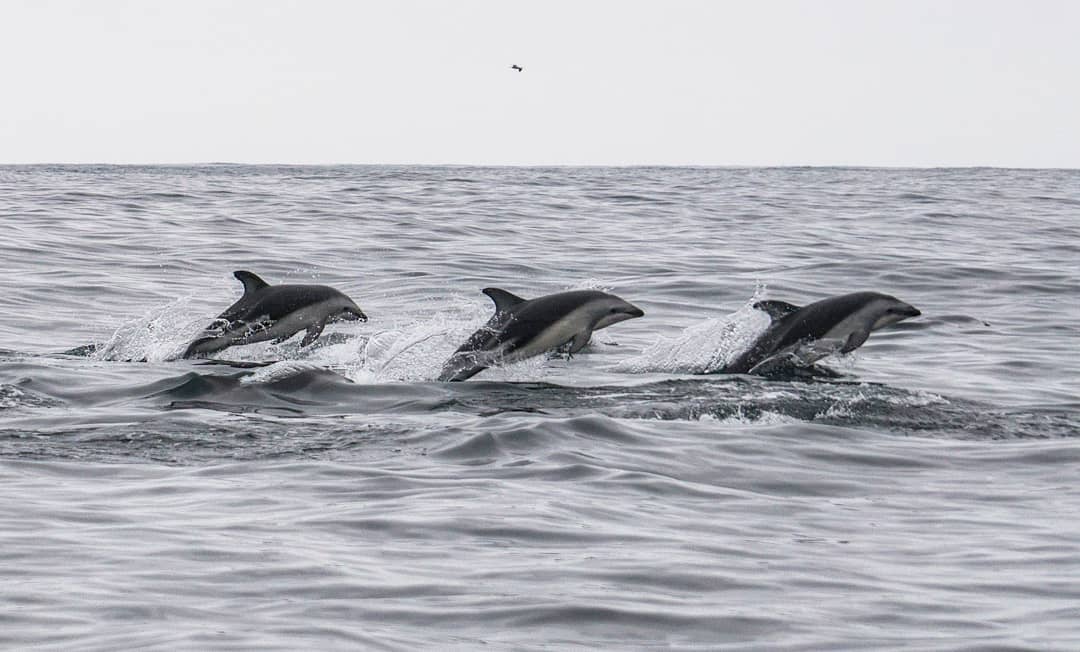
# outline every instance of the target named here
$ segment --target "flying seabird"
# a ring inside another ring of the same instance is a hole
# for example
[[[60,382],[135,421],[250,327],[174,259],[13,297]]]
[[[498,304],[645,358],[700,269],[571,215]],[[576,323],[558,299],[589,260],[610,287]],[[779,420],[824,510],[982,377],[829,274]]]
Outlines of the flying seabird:
[[[523,71],[523,69],[522,67],[517,65],[518,64],[514,64],[510,67],[513,69],[519,72]]]

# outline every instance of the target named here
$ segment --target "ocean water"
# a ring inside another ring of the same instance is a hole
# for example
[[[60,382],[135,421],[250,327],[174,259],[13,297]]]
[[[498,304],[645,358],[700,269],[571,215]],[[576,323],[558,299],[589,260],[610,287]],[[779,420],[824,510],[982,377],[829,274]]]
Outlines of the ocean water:
[[[1079,649],[1080,622],[1080,172],[1066,170],[328,167],[209,167],[0,166],[0,647],[14,649],[598,649]],[[453,384],[433,382],[443,361],[491,312],[487,285],[530,297],[573,288],[604,288],[644,308],[646,316],[601,330],[574,359],[537,358]],[[747,345],[768,321],[749,304],[764,297],[800,303],[858,290],[887,292],[920,308],[923,316],[876,333],[855,354],[825,361],[833,376],[756,377],[709,374]],[[240,294],[237,269],[253,270],[271,282],[330,284],[352,296],[371,321],[331,325],[313,347],[265,343],[226,350],[221,364],[176,359],[189,340]]]

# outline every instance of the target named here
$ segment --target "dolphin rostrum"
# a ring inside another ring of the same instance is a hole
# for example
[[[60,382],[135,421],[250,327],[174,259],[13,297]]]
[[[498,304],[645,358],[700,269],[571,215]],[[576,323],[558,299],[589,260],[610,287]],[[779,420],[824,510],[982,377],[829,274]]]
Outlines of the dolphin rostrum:
[[[642,310],[614,295],[594,290],[567,291],[527,300],[499,288],[484,288],[482,292],[494,301],[496,312],[483,327],[472,334],[445,363],[439,377],[439,381],[463,381],[494,364],[514,362],[542,354],[566,345],[570,355],[579,351],[589,342],[592,332],[625,320],[643,316]]]
[[[222,350],[230,346],[249,344],[269,340],[280,343],[302,330],[307,330],[300,346],[308,346],[318,338],[327,323],[341,320],[366,321],[367,317],[351,299],[339,291],[328,286],[291,284],[272,286],[250,271],[235,271],[234,276],[244,284],[244,295],[219,315],[211,325],[187,347],[183,357],[189,358]]]
[[[873,331],[921,314],[918,309],[891,296],[875,292],[858,292],[828,298],[800,307],[781,301],[762,301],[755,303],[753,307],[767,313],[772,320],[771,325],[748,349],[723,369],[723,373],[753,373],[771,367],[774,363],[788,361],[804,366],[837,352],[846,354],[861,346]]]

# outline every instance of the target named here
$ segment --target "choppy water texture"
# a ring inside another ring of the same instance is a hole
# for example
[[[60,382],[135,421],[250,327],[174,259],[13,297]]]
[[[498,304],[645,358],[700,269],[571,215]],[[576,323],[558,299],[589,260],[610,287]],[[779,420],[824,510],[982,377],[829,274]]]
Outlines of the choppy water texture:
[[[508,169],[379,167],[38,167],[0,169],[0,647],[76,649],[555,649],[580,648],[769,649],[1080,649],[1080,327],[1080,173],[1073,171],[808,169]],[[605,329],[574,359],[535,359],[451,385],[432,382],[446,356],[491,313],[485,286],[499,286],[528,297],[570,288],[603,287],[644,308],[647,316]],[[838,377],[705,376],[760,333],[767,320],[748,305],[757,296],[800,303],[862,289],[886,291],[922,309],[923,317],[874,334],[854,355],[825,363]],[[289,341],[227,350],[228,365],[176,360],[188,340],[240,294],[234,269],[250,269],[272,282],[319,282],[352,295],[372,321],[333,325],[310,350]]]

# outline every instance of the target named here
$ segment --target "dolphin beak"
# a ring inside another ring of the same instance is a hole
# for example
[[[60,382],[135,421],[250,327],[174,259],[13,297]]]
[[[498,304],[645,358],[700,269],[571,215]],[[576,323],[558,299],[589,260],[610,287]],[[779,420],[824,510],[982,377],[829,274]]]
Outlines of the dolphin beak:
[[[631,306],[631,308],[626,311],[626,314],[629,315],[629,318],[634,318],[643,317],[645,313],[639,308],[635,306]]]
[[[358,308],[347,313],[352,316],[346,319],[365,322],[368,320],[367,316]]]
[[[920,316],[922,314],[921,311],[914,307],[909,305],[903,313],[905,317],[911,318]]]

